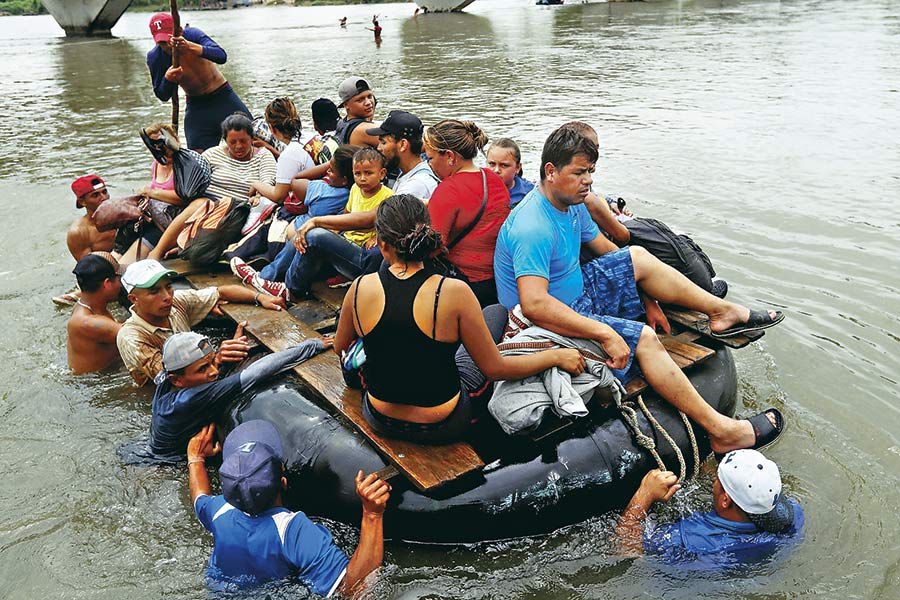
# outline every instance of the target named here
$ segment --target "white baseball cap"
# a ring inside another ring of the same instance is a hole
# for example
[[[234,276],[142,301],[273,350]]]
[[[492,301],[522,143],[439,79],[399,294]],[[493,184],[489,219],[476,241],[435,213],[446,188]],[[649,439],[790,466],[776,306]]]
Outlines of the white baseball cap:
[[[166,268],[157,260],[149,259],[145,259],[133,263],[129,265],[122,276],[122,283],[129,294],[135,288],[139,288],[144,289],[152,287],[163,277],[177,275],[177,272]]]
[[[718,467],[718,478],[724,490],[740,508],[750,515],[760,515],[769,513],[775,509],[781,496],[782,482],[778,466],[758,451],[749,449],[742,449],[730,452],[723,458]]]

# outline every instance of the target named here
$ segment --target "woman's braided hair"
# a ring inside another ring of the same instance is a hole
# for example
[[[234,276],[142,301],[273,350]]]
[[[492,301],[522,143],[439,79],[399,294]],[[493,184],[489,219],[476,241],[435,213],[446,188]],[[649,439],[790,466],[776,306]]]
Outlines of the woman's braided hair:
[[[424,203],[412,194],[398,194],[385,199],[378,207],[376,211],[375,229],[379,240],[393,247],[400,259],[410,262],[419,262],[442,251],[444,246],[441,234],[431,227],[429,213]]]

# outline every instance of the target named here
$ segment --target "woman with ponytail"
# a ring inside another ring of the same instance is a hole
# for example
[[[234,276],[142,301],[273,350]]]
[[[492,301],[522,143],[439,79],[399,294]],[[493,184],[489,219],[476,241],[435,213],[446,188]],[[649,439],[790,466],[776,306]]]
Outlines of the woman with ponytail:
[[[447,443],[464,438],[475,416],[483,410],[492,390],[492,380],[521,379],[556,366],[576,375],[585,369],[583,359],[577,351],[554,349],[526,356],[502,357],[496,347],[507,321],[507,311],[497,304],[482,311],[473,292],[464,282],[437,275],[424,267],[424,260],[444,250],[442,236],[431,225],[426,206],[413,195],[401,194],[385,199],[377,208],[375,225],[377,244],[384,260],[379,272],[357,278],[346,294],[333,346],[339,355],[361,337],[366,357],[362,367],[363,390],[362,409],[367,422],[378,434],[424,443]]]
[[[510,197],[506,185],[493,171],[476,167],[473,161],[479,151],[483,150],[489,139],[473,122],[450,119],[442,121],[427,129],[424,136],[424,148],[433,172],[442,180],[433,193],[429,201],[428,208],[433,226],[440,234],[449,251],[449,259],[466,277],[482,307],[497,303],[497,297],[493,268],[493,257],[498,233],[509,212]]]
[[[265,111],[265,118],[275,138],[287,145],[279,155],[278,150],[262,141],[255,140],[254,145],[263,146],[270,150],[277,159],[275,185],[257,181],[251,182],[251,195],[257,193],[281,205],[290,191],[293,177],[302,171],[315,166],[313,159],[303,147],[307,140],[302,138],[301,122],[296,107],[290,98],[284,97],[271,101]]]

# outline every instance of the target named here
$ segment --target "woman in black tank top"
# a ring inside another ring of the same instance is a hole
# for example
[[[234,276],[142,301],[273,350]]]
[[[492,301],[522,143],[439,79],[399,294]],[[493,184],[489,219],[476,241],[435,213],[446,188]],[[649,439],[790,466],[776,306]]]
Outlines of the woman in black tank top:
[[[502,357],[496,347],[507,321],[506,309],[496,304],[483,310],[465,282],[436,275],[424,269],[422,260],[443,250],[441,235],[431,228],[426,206],[414,196],[402,194],[385,199],[377,209],[375,227],[384,262],[379,272],[357,278],[345,297],[335,338],[335,349],[338,354],[349,348],[356,338],[362,338],[367,361],[362,365],[363,413],[372,428],[382,435],[426,443],[446,443],[463,438],[472,421],[472,402],[482,406],[492,390],[492,380],[521,379],[557,366],[575,375],[584,370],[584,361],[576,350],[550,350],[526,356]]]

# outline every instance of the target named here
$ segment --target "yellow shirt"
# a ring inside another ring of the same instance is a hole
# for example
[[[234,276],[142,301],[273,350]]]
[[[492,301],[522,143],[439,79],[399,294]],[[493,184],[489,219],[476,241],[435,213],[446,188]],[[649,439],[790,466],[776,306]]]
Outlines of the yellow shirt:
[[[369,198],[364,197],[359,187],[354,184],[351,189],[346,207],[348,213],[369,211],[375,209],[382,201],[391,196],[395,192],[386,186],[382,185],[379,191]],[[367,230],[353,230],[343,232],[343,236],[349,241],[361,246],[376,235],[373,228]]]

